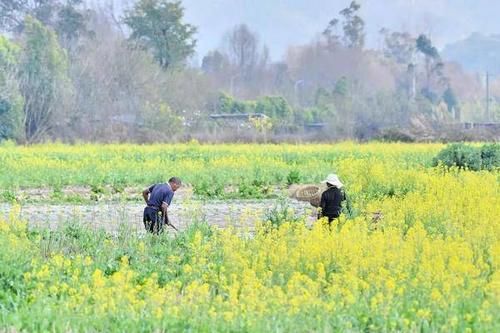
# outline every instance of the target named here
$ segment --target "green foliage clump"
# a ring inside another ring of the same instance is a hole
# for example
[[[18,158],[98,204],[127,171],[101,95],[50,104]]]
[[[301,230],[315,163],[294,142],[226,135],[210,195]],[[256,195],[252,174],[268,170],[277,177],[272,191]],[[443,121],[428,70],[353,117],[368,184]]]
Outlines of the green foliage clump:
[[[500,144],[486,144],[482,146],[481,150],[482,168],[490,171],[496,168],[500,168]]]
[[[254,101],[239,101],[226,94],[221,94],[218,99],[217,112],[230,114],[247,113],[260,113],[277,120],[285,120],[289,118],[293,115],[293,109],[283,97],[279,96],[266,96]]]
[[[436,166],[441,163],[443,165],[450,167],[454,166],[462,169],[466,168],[477,171],[481,169],[481,155],[479,150],[474,147],[460,143],[456,143],[448,146],[444,149],[435,157],[433,162],[435,167]]]
[[[459,143],[449,145],[445,148],[434,158],[433,163],[434,167],[440,164],[450,167],[457,167],[464,170],[465,168],[476,171],[484,169],[487,170],[492,170],[500,166],[500,148],[498,144],[487,144],[480,147],[475,147]]]
[[[279,96],[266,96],[256,102],[255,111],[258,113],[262,113],[272,118],[281,119],[285,119],[291,116],[293,112],[291,107],[288,103],[283,97]]]
[[[136,41],[151,51],[161,67],[166,69],[173,65],[183,63],[189,56],[193,54],[196,44],[196,40],[193,35],[196,33],[196,28],[189,24],[183,23],[184,13],[184,9],[181,2],[172,2],[165,0],[143,0],[137,2],[132,10],[127,13],[124,20],[125,24],[131,29],[131,34],[130,39]]]
[[[301,179],[300,171],[298,170],[291,170],[287,176],[287,184],[289,185],[296,184],[300,183]]]
[[[194,194],[203,197],[214,198],[212,199],[219,198],[223,198],[225,191],[224,184],[216,180],[212,181],[204,181],[206,180],[198,182],[200,183],[193,184],[193,188]]]
[[[233,114],[242,113],[249,113],[254,112],[255,107],[252,102],[248,101],[239,101],[226,94],[222,93],[219,97],[218,101],[217,110],[218,112],[223,113]]]

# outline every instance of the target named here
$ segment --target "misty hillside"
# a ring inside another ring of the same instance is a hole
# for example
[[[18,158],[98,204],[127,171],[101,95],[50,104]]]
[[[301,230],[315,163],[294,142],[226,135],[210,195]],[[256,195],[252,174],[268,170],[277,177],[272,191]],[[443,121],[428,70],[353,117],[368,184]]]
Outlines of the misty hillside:
[[[446,59],[460,63],[465,68],[470,71],[477,72],[483,72],[487,71],[491,74],[497,75],[500,74],[500,64],[499,60],[500,56],[500,35],[494,35],[488,36],[478,33],[474,33],[466,39],[449,45],[443,50],[443,55]]]

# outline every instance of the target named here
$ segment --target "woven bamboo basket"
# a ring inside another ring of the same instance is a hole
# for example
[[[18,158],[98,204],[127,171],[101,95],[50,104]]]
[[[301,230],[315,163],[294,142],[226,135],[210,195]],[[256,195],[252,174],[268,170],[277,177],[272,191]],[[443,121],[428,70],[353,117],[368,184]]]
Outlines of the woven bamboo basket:
[[[301,186],[300,185],[292,184],[288,189],[288,196],[291,198],[296,199],[296,196],[297,190],[301,188]]]
[[[319,207],[321,202],[321,197],[322,193],[321,191],[318,195],[310,199],[309,201],[312,206],[317,208]]]
[[[303,186],[298,189],[297,190],[295,194],[296,199],[300,201],[309,201],[313,198],[319,195],[321,191],[320,187],[316,185],[306,185],[304,186]]]
[[[326,187],[321,185],[293,185],[289,188],[288,193],[289,197],[295,199],[299,201],[309,202],[313,207],[319,207],[322,193],[326,190]]]

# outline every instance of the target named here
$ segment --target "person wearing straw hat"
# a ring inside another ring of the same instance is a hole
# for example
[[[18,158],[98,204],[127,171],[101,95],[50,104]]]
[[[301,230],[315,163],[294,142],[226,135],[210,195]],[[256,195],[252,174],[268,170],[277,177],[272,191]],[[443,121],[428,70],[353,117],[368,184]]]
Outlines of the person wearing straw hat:
[[[344,186],[336,174],[329,174],[328,177],[321,183],[326,183],[327,189],[322,193],[320,203],[320,211],[317,218],[327,217],[330,225],[332,221],[340,216],[342,208],[342,201],[346,200],[345,194],[343,190],[343,186]]]

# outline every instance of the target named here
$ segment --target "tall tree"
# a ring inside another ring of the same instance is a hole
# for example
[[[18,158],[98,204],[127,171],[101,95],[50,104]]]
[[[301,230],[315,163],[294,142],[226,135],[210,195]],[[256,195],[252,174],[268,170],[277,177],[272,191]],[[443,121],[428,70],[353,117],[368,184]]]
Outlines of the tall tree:
[[[363,48],[365,41],[365,33],[364,29],[365,25],[364,21],[358,14],[361,7],[356,1],[352,1],[349,7],[343,9],[340,13],[344,20],[343,23],[344,38],[344,42],[347,47],[354,48]]]
[[[453,114],[455,119],[456,120],[460,120],[459,103],[458,99],[455,93],[452,88],[452,87],[449,86],[445,91],[443,94],[443,100],[446,104],[449,112]]]
[[[412,63],[413,63],[416,50],[416,39],[407,32],[398,32],[396,31],[392,32],[386,29],[382,29],[380,32],[384,38],[384,55],[389,58],[393,59],[396,63],[407,66]]]
[[[71,36],[75,36],[85,30],[85,25],[86,17],[80,6],[83,4],[83,0],[0,0],[0,30],[21,32],[24,26],[26,16],[32,16],[44,24],[52,27],[60,34]]]
[[[12,43],[4,37],[0,35],[0,140],[7,139],[20,139],[22,136],[22,109],[23,101],[18,88],[18,83],[16,79],[17,65],[20,51],[17,45]]]
[[[51,129],[56,111],[60,102],[61,95],[69,84],[67,74],[67,56],[58,43],[55,31],[43,25],[40,21],[28,16],[25,21],[25,27],[22,38],[22,53],[19,68],[19,75],[20,89],[24,99],[24,117],[25,137],[28,142],[35,142],[41,140]]]
[[[229,89],[230,95],[236,95],[240,98],[254,98],[260,94],[270,82],[269,73],[269,50],[265,45],[261,46],[257,34],[250,29],[246,24],[240,24],[235,26],[225,34],[223,41],[223,48],[217,51],[209,53],[203,60],[203,70],[209,75],[211,79],[220,84],[220,89]],[[218,70],[214,71],[217,66]]]
[[[182,22],[184,15],[184,9],[179,1],[171,2],[167,0],[140,0],[135,5],[133,9],[127,12],[124,21],[127,26],[131,29],[132,33],[130,39],[137,42],[141,45],[150,50],[162,68],[166,69],[173,65],[179,64],[183,62],[194,53],[196,42],[194,36],[196,32],[196,28],[189,24]]]
[[[0,0],[0,29],[12,31],[15,30],[20,31],[24,24],[25,17],[29,15],[34,17],[45,24],[49,23],[55,9],[56,1],[52,0]]]
[[[323,36],[326,40],[327,45],[330,49],[334,49],[343,42],[343,45],[349,48],[357,48],[361,49],[364,47],[365,39],[365,22],[358,14],[361,7],[356,1],[352,1],[348,7],[340,11],[339,13],[342,19],[334,18],[329,22],[326,28],[322,33]],[[340,22],[342,25],[343,36],[340,36],[338,32],[339,26]]]
[[[427,82],[426,84],[425,91],[431,92],[431,82],[433,78],[437,78],[438,84],[442,85],[447,83],[447,79],[443,76],[443,69],[444,65],[442,61],[438,51],[436,47],[434,47],[430,38],[425,35],[421,34],[416,41],[416,47],[419,52],[424,56],[425,60],[425,66]]]
[[[210,52],[203,58],[202,63],[202,69],[205,73],[210,74],[216,74],[222,72],[227,66],[229,62],[226,56],[219,51],[215,50]]]
[[[88,18],[88,13],[78,9],[78,5],[82,4],[82,0],[68,0],[65,4],[61,4],[58,8],[57,15],[53,26],[57,33],[63,47],[68,48],[72,45],[74,41],[78,39],[80,35],[89,33],[86,26]]]
[[[418,50],[419,51],[427,57],[431,58],[432,59],[439,59],[440,57],[438,52],[436,48],[432,45],[432,41],[425,35],[421,34],[417,39],[416,42],[416,46]]]
[[[248,79],[259,60],[258,39],[255,33],[250,30],[246,24],[242,24],[235,27],[228,35],[228,49],[231,60],[236,67],[240,76],[244,79]]]
[[[333,48],[338,45],[340,44],[341,37],[339,36],[338,31],[338,26],[339,20],[335,18],[329,22],[329,23],[326,29],[325,29],[322,34],[324,38],[325,37],[327,45],[329,48]]]
[[[384,49],[383,49],[385,57],[391,59],[400,65],[406,67],[406,75],[401,75],[399,82],[399,87],[404,89],[410,99],[414,99],[416,95],[417,76],[416,69],[416,56],[417,50],[416,39],[410,34],[406,32],[398,32],[396,31],[392,32],[384,28],[380,32],[384,39]]]

